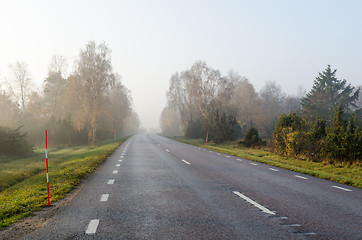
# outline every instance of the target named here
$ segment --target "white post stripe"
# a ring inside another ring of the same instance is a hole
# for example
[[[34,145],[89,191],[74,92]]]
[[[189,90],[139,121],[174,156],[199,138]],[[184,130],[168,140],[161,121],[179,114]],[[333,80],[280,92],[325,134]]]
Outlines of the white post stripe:
[[[49,183],[49,175],[50,174],[46,173],[47,179],[47,183]]]
[[[47,147],[45,150],[46,158],[48,158],[48,154]]]
[[[100,220],[98,219],[95,219],[91,220],[87,228],[85,233],[88,234],[95,234]]]
[[[261,205],[244,195],[236,191],[233,191],[233,193],[250,203],[261,210],[262,211],[268,214],[275,215],[275,213],[273,212]]]

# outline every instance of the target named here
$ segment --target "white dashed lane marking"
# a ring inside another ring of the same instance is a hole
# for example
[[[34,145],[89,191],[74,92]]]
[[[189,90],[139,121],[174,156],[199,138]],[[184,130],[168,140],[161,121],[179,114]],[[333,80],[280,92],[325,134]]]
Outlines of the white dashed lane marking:
[[[294,175],[295,177],[306,180],[307,179],[309,178],[307,178],[302,176],[296,175]]]
[[[114,184],[115,179],[114,181],[114,179],[110,179],[107,184]]]
[[[98,219],[95,219],[91,220],[87,228],[85,233],[88,234],[95,234],[100,220]]]
[[[182,159],[182,162],[187,163],[185,164],[192,165],[190,163],[185,160]]]
[[[331,186],[334,188],[340,189],[341,190],[348,191],[348,192],[352,191],[352,190],[341,187],[337,186]]]
[[[120,167],[120,164],[116,164],[116,167]]]
[[[118,170],[113,170],[113,174],[117,174],[118,172]]]
[[[103,202],[107,201],[109,196],[109,194],[102,194],[100,201]]]

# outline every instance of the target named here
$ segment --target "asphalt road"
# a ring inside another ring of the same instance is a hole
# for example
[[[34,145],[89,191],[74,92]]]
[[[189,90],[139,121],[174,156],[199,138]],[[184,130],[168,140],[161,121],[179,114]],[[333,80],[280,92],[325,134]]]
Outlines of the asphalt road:
[[[55,217],[43,227],[27,235],[22,239],[240,239],[362,239],[362,190],[352,187],[239,158],[188,145],[155,135],[141,134],[128,139],[108,160],[103,166],[94,173],[79,194]]]

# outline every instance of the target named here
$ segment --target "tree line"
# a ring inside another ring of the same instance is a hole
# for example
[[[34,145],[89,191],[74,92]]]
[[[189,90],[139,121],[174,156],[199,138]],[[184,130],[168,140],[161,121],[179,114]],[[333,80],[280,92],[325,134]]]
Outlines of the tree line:
[[[111,59],[111,51],[105,43],[97,44],[91,40],[80,50],[73,67],[74,71],[66,77],[67,60],[62,56],[58,55],[53,56],[50,62],[47,76],[43,83],[42,91],[36,91],[26,63],[19,61],[8,66],[10,74],[2,84],[2,90],[0,94],[0,127],[8,132],[16,132],[19,139],[25,133],[32,144],[42,144],[44,140],[44,129],[48,129],[51,144],[58,145],[90,144],[94,145],[103,140],[112,139],[114,132],[119,136],[136,132],[139,126],[139,120],[137,115],[132,109],[132,99],[130,91],[122,83],[120,75],[113,71]]]
[[[208,139],[217,143],[245,138],[245,143],[250,146],[256,143],[262,144],[261,138],[265,139],[273,146],[275,150],[282,154],[290,155],[292,151],[294,155],[298,155],[297,146],[293,151],[287,147],[299,145],[307,148],[307,141],[313,148],[324,149],[322,152],[330,153],[332,146],[327,144],[324,148],[317,144],[312,144],[310,139],[304,138],[302,142],[296,144],[293,140],[295,136],[289,133],[294,130],[293,128],[289,132],[283,129],[291,127],[286,122],[294,121],[297,117],[303,124],[298,130],[312,131],[314,125],[314,133],[309,133],[325,143],[327,140],[321,140],[322,136],[331,139],[330,132],[335,132],[336,121],[343,122],[343,128],[357,136],[348,139],[358,139],[361,125],[361,111],[362,103],[359,89],[352,86],[345,80],[336,79],[336,71],[329,66],[316,78],[312,89],[308,93],[302,92],[297,96],[285,94],[276,82],[269,81],[258,93],[249,80],[232,71],[226,75],[222,75],[219,70],[212,68],[202,61],[198,61],[185,71],[175,73],[171,76],[169,89],[167,93],[167,104],[161,113],[160,122],[162,133],[166,135],[176,135],[183,134],[189,138],[205,138],[208,134]],[[310,156],[322,156],[321,151],[317,154],[315,149],[310,149],[309,154],[306,149],[302,154]],[[342,113],[340,118],[336,115],[339,105]],[[325,131],[322,133],[318,132],[323,126]],[[333,158],[340,158],[333,154]],[[281,130],[285,136],[281,136]],[[362,143],[357,141],[360,147]],[[292,123],[293,126],[300,124]],[[323,135],[317,137],[318,133]]]
[[[301,107],[299,97],[285,94],[276,82],[272,81],[267,82],[263,88],[257,93],[253,85],[247,78],[242,76],[235,72],[231,71],[226,75],[222,75],[219,70],[212,68],[202,61],[198,61],[189,69],[179,73],[177,72],[171,76],[169,89],[167,93],[167,104],[161,113],[160,124],[163,133],[169,135],[174,135],[184,133],[186,137],[205,137],[208,132],[209,140],[220,142],[241,138],[252,126],[258,128],[261,136],[266,139],[270,139],[273,133],[276,120],[280,114],[295,111],[299,111]]]

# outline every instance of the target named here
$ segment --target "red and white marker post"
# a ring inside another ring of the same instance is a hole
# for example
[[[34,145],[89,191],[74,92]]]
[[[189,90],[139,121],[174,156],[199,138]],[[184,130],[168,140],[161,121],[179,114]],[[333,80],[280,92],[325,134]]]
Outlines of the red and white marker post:
[[[48,206],[50,206],[49,193],[49,182],[48,167],[48,159],[47,144],[47,130],[45,130],[45,147],[46,163],[46,168],[47,184],[47,192],[48,202]]]

